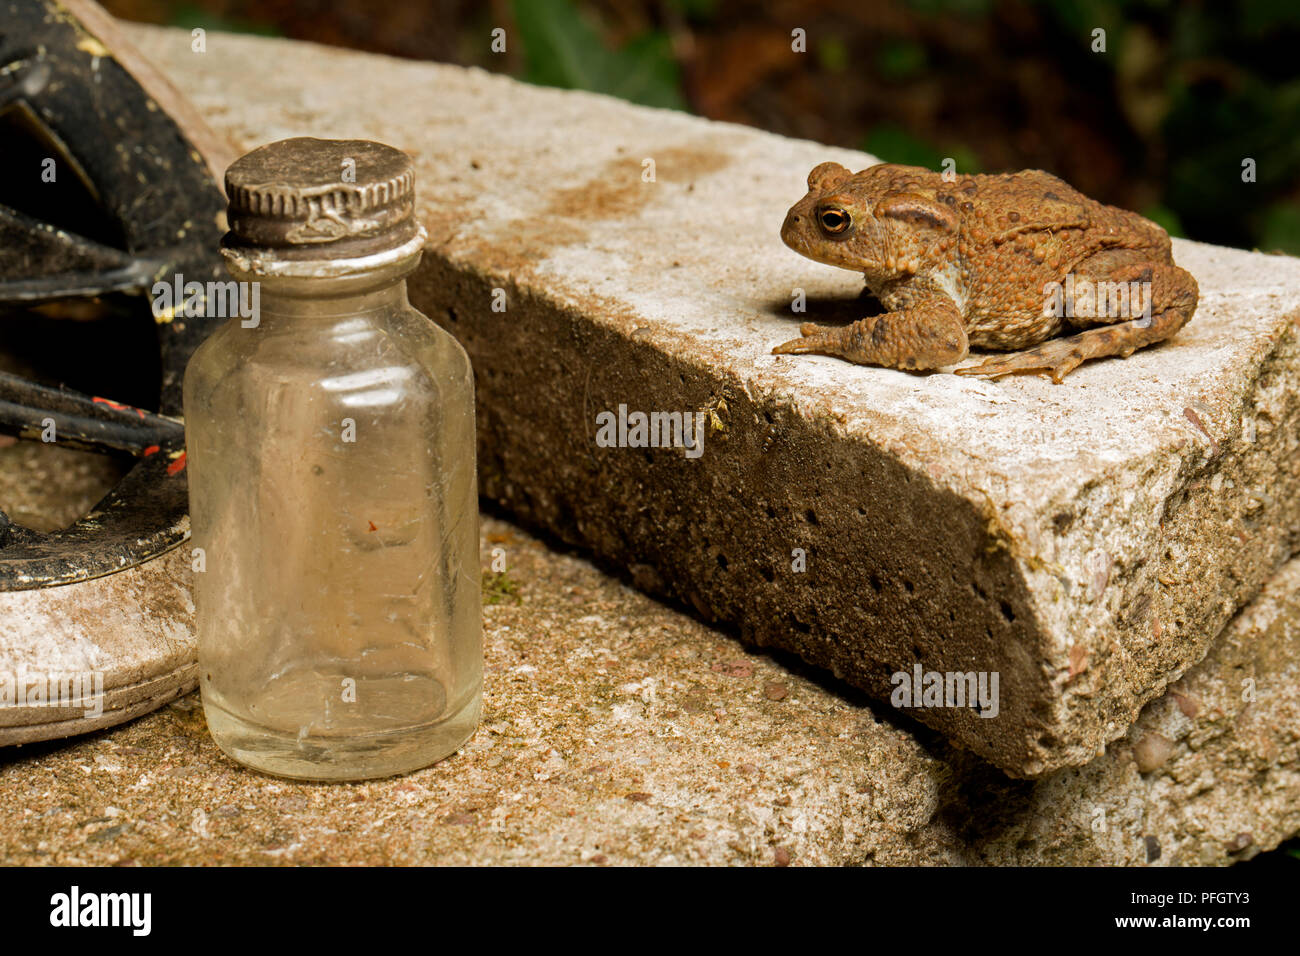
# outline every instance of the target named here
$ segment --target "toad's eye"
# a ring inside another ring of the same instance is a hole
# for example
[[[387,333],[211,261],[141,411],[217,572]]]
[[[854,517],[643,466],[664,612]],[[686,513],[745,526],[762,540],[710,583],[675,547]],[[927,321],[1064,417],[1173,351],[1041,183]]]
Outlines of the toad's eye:
[[[819,223],[826,233],[833,235],[842,234],[851,226],[851,218],[848,212],[839,208],[826,208],[819,213]]]

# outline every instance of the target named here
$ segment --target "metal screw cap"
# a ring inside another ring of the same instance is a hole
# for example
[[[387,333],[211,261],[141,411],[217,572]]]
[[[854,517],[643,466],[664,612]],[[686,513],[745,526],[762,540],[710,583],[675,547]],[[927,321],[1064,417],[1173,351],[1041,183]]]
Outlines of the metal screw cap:
[[[266,250],[281,259],[321,259],[354,258],[391,250],[413,240],[421,231],[414,213],[414,172],[409,156],[392,147],[368,140],[327,140],[303,137],[278,141],[253,150],[232,163],[225,174],[229,228],[222,245],[229,249]]]

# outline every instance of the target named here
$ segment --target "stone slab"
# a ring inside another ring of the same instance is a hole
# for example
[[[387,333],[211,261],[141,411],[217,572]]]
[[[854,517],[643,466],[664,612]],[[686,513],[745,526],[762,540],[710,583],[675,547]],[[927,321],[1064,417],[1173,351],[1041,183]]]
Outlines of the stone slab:
[[[1173,341],[1125,359],[1088,363],[1059,386],[1035,377],[994,382],[851,366],[833,359],[770,356],[804,318],[857,318],[861,279],[802,259],[781,244],[777,229],[812,165],[830,159],[861,169],[872,157],[581,93],[537,89],[476,70],[402,61],[284,41],[209,34],[206,54],[194,54],[183,31],[131,28],[133,36],[217,130],[248,147],[291,135],[373,137],[413,155],[430,246],[411,286],[414,302],[458,336],[472,355],[478,380],[481,490],[527,523],[592,551],[647,589],[738,630],[748,641],[784,647],[885,699],[895,671],[980,671],[1000,674],[1001,713],[988,720],[963,707],[922,710],[920,718],[1014,776],[1033,776],[1088,761],[1131,726],[1139,710],[1205,654],[1211,640],[1300,544],[1300,261],[1178,241],[1174,255],[1201,283],[1199,313]],[[597,447],[597,414],[623,406],[640,411],[705,411],[705,452]],[[807,293],[811,315],[790,314],[794,289]]]
[[[216,750],[194,693],[130,724],[59,745],[46,743],[0,749],[0,864],[144,865],[272,864],[890,864],[1222,864],[1250,858],[1300,829],[1300,561],[1290,564],[1194,669],[1143,713],[1132,732],[1087,768],[1062,770],[1037,781],[1014,780],[928,729],[866,702],[862,694],[779,651],[745,652],[734,640],[629,588],[576,556],[557,554],[509,523],[484,520],[481,543],[485,564],[499,547],[508,571],[485,588],[485,717],[477,735],[453,757],[412,775],[367,783],[325,785],[279,780],[238,767]],[[1242,700],[1248,678],[1255,700]]]
[[[1056,865],[1219,865],[1248,859],[1300,830],[1300,560],[1292,560],[1227,627],[1204,659],[1147,706],[1125,737],[1111,744],[1104,755],[1082,768],[1067,768],[1033,781],[1009,781],[967,753],[946,752],[954,782],[939,816],[959,833],[967,862],[999,865],[1031,862]]]

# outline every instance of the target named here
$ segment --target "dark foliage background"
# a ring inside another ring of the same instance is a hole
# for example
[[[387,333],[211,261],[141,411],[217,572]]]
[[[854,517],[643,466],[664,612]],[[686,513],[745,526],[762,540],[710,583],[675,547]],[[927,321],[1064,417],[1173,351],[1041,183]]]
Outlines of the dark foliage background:
[[[1098,199],[1144,212],[1178,235],[1228,245],[1300,254],[1300,3],[1290,0],[1174,2],[1167,0],[812,0],[765,2],[739,0],[388,0],[105,0],[117,16],[182,26],[262,32],[408,57],[480,66],[548,85],[583,88],[838,145],[863,148],[887,160],[933,166],[952,156],[961,172],[1048,169]],[[489,35],[495,26],[507,29],[507,53],[492,54]],[[791,51],[791,30],[806,30],[807,53]],[[1256,160],[1257,182],[1242,182],[1242,162]],[[1105,31],[1105,51],[1094,50],[1097,29]]]

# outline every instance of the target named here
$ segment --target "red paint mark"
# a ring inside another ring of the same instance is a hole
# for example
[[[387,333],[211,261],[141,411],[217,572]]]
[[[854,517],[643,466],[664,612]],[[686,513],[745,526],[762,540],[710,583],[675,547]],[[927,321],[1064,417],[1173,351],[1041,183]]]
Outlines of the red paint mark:
[[[1082,644],[1074,644],[1069,648],[1069,666],[1067,682],[1073,679],[1087,669],[1089,654],[1087,647]]]
[[[142,419],[146,417],[144,411],[135,407],[120,403],[104,398],[96,396],[91,396],[94,403],[104,404],[116,410],[129,411],[133,411]]]
[[[377,526],[372,522],[368,522],[370,532],[373,532],[377,530]]]
[[[1188,407],[1184,409],[1184,414],[1191,424],[1195,427],[1205,436],[1211,447],[1212,454],[1217,457],[1220,451],[1219,444],[1209,432],[1201,419],[1192,408]]]
[[[167,466],[167,475],[174,476],[184,469],[186,465],[186,453],[182,452],[179,456]]]
[[[158,445],[151,445],[144,449],[141,456],[145,457],[149,456],[159,451],[160,449]]]

